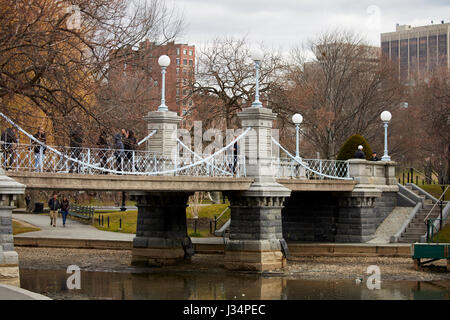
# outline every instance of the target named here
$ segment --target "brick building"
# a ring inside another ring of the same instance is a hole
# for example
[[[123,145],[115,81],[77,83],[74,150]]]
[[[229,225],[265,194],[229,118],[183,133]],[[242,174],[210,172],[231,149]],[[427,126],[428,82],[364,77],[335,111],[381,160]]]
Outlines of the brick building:
[[[190,84],[195,80],[195,46],[170,42],[164,45],[156,45],[149,41],[144,41],[139,44],[139,48],[135,49],[127,47],[110,53],[115,55],[109,71],[109,81],[111,85],[126,78],[129,81],[134,78],[138,78],[143,81],[143,86],[148,92],[149,97],[147,99],[148,111],[155,110],[159,106],[161,97],[161,68],[158,64],[158,58],[162,55],[168,55],[171,61],[166,74],[166,104],[170,111],[175,111],[181,116],[185,116],[193,106],[193,101],[190,94]]]

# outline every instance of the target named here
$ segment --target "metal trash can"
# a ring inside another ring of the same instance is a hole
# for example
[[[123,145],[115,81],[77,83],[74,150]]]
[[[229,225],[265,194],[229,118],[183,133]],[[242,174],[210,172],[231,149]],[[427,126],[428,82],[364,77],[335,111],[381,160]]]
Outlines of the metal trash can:
[[[43,213],[44,211],[44,203],[37,202],[36,201],[35,206],[33,213]]]

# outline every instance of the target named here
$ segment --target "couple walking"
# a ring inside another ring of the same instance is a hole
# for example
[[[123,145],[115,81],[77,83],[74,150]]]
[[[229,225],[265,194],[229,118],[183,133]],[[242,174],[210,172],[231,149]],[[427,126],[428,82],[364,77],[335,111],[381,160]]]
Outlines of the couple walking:
[[[122,168],[125,167],[125,171],[132,171],[133,155],[133,151],[137,149],[137,140],[134,135],[133,131],[125,129],[121,129],[121,133],[117,133],[114,137],[114,141],[115,151],[114,156],[116,157],[116,161],[118,169],[118,171],[123,171]]]
[[[50,220],[51,218],[50,224],[51,226],[56,227],[56,221],[59,208],[61,211],[62,218],[63,222],[63,227],[65,227],[67,215],[68,215],[69,207],[69,201],[66,196],[64,196],[62,202],[59,201],[56,194],[55,193],[51,199],[50,199],[48,203],[50,210]]]

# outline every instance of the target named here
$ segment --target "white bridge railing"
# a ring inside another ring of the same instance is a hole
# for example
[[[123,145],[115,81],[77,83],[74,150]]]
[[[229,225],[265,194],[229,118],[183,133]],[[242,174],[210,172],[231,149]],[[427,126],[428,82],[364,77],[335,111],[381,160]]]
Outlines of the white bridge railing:
[[[280,178],[289,178],[310,179],[312,180],[323,179],[352,180],[353,179],[349,174],[349,161],[335,160],[309,159],[301,159],[297,158],[291,154],[272,137],[272,142],[287,156],[284,158],[276,157],[274,161],[274,165],[276,172],[276,176]]]
[[[55,146],[38,146],[30,144],[3,144],[0,155],[1,163],[3,169],[14,171],[21,171],[63,173],[98,174],[108,174],[161,175],[219,176],[245,176],[245,163],[241,155],[229,155],[224,153],[204,155],[180,154],[174,153],[170,156],[146,151],[88,148],[74,148]]]
[[[223,148],[213,154],[200,155],[193,152],[178,139],[176,149],[170,154],[160,154],[146,151],[88,148],[74,148],[46,145],[24,130],[0,111],[0,116],[30,139],[31,144],[9,144],[1,141],[0,164],[6,170],[62,173],[69,172],[84,174],[108,174],[157,175],[220,176],[246,176],[244,157],[232,152],[234,146],[252,129],[248,127],[242,134]],[[143,140],[150,138],[156,132],[154,131]]]
[[[30,139],[31,144],[9,144],[1,141],[0,164],[5,170],[62,173],[97,174],[163,175],[212,176],[246,176],[246,159],[243,154],[236,151],[242,140],[252,128],[247,128],[235,139],[227,145],[213,154],[197,154],[177,138],[177,145],[172,154],[160,154],[148,151],[87,148],[74,148],[46,145],[24,130],[0,111],[0,116],[24,134]],[[282,159],[278,155],[273,157],[274,173],[276,177],[285,177],[307,179],[329,179],[352,180],[349,174],[349,161],[300,159],[293,156],[272,137],[272,142],[288,156]],[[156,130],[143,139],[140,144],[154,135]]]

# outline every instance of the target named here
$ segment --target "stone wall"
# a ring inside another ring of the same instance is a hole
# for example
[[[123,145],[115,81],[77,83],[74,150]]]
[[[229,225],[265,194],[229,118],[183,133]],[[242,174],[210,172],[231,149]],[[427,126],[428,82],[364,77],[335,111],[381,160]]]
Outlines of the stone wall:
[[[285,207],[282,212],[282,217],[283,237],[288,241],[334,242],[336,228],[336,224],[338,216],[338,199],[333,196],[331,192],[293,192],[290,197],[285,200]]]
[[[376,226],[378,227],[392,211],[397,205],[397,192],[383,192],[381,197],[380,198],[376,198],[375,202],[376,222]]]
[[[370,240],[378,227],[395,207],[397,203],[397,192],[384,192],[380,198],[376,198],[373,205],[353,204],[343,205],[343,199],[338,193],[326,192],[293,192],[290,198],[286,198],[285,207],[282,212],[283,237],[288,241],[323,242],[364,242]]]

